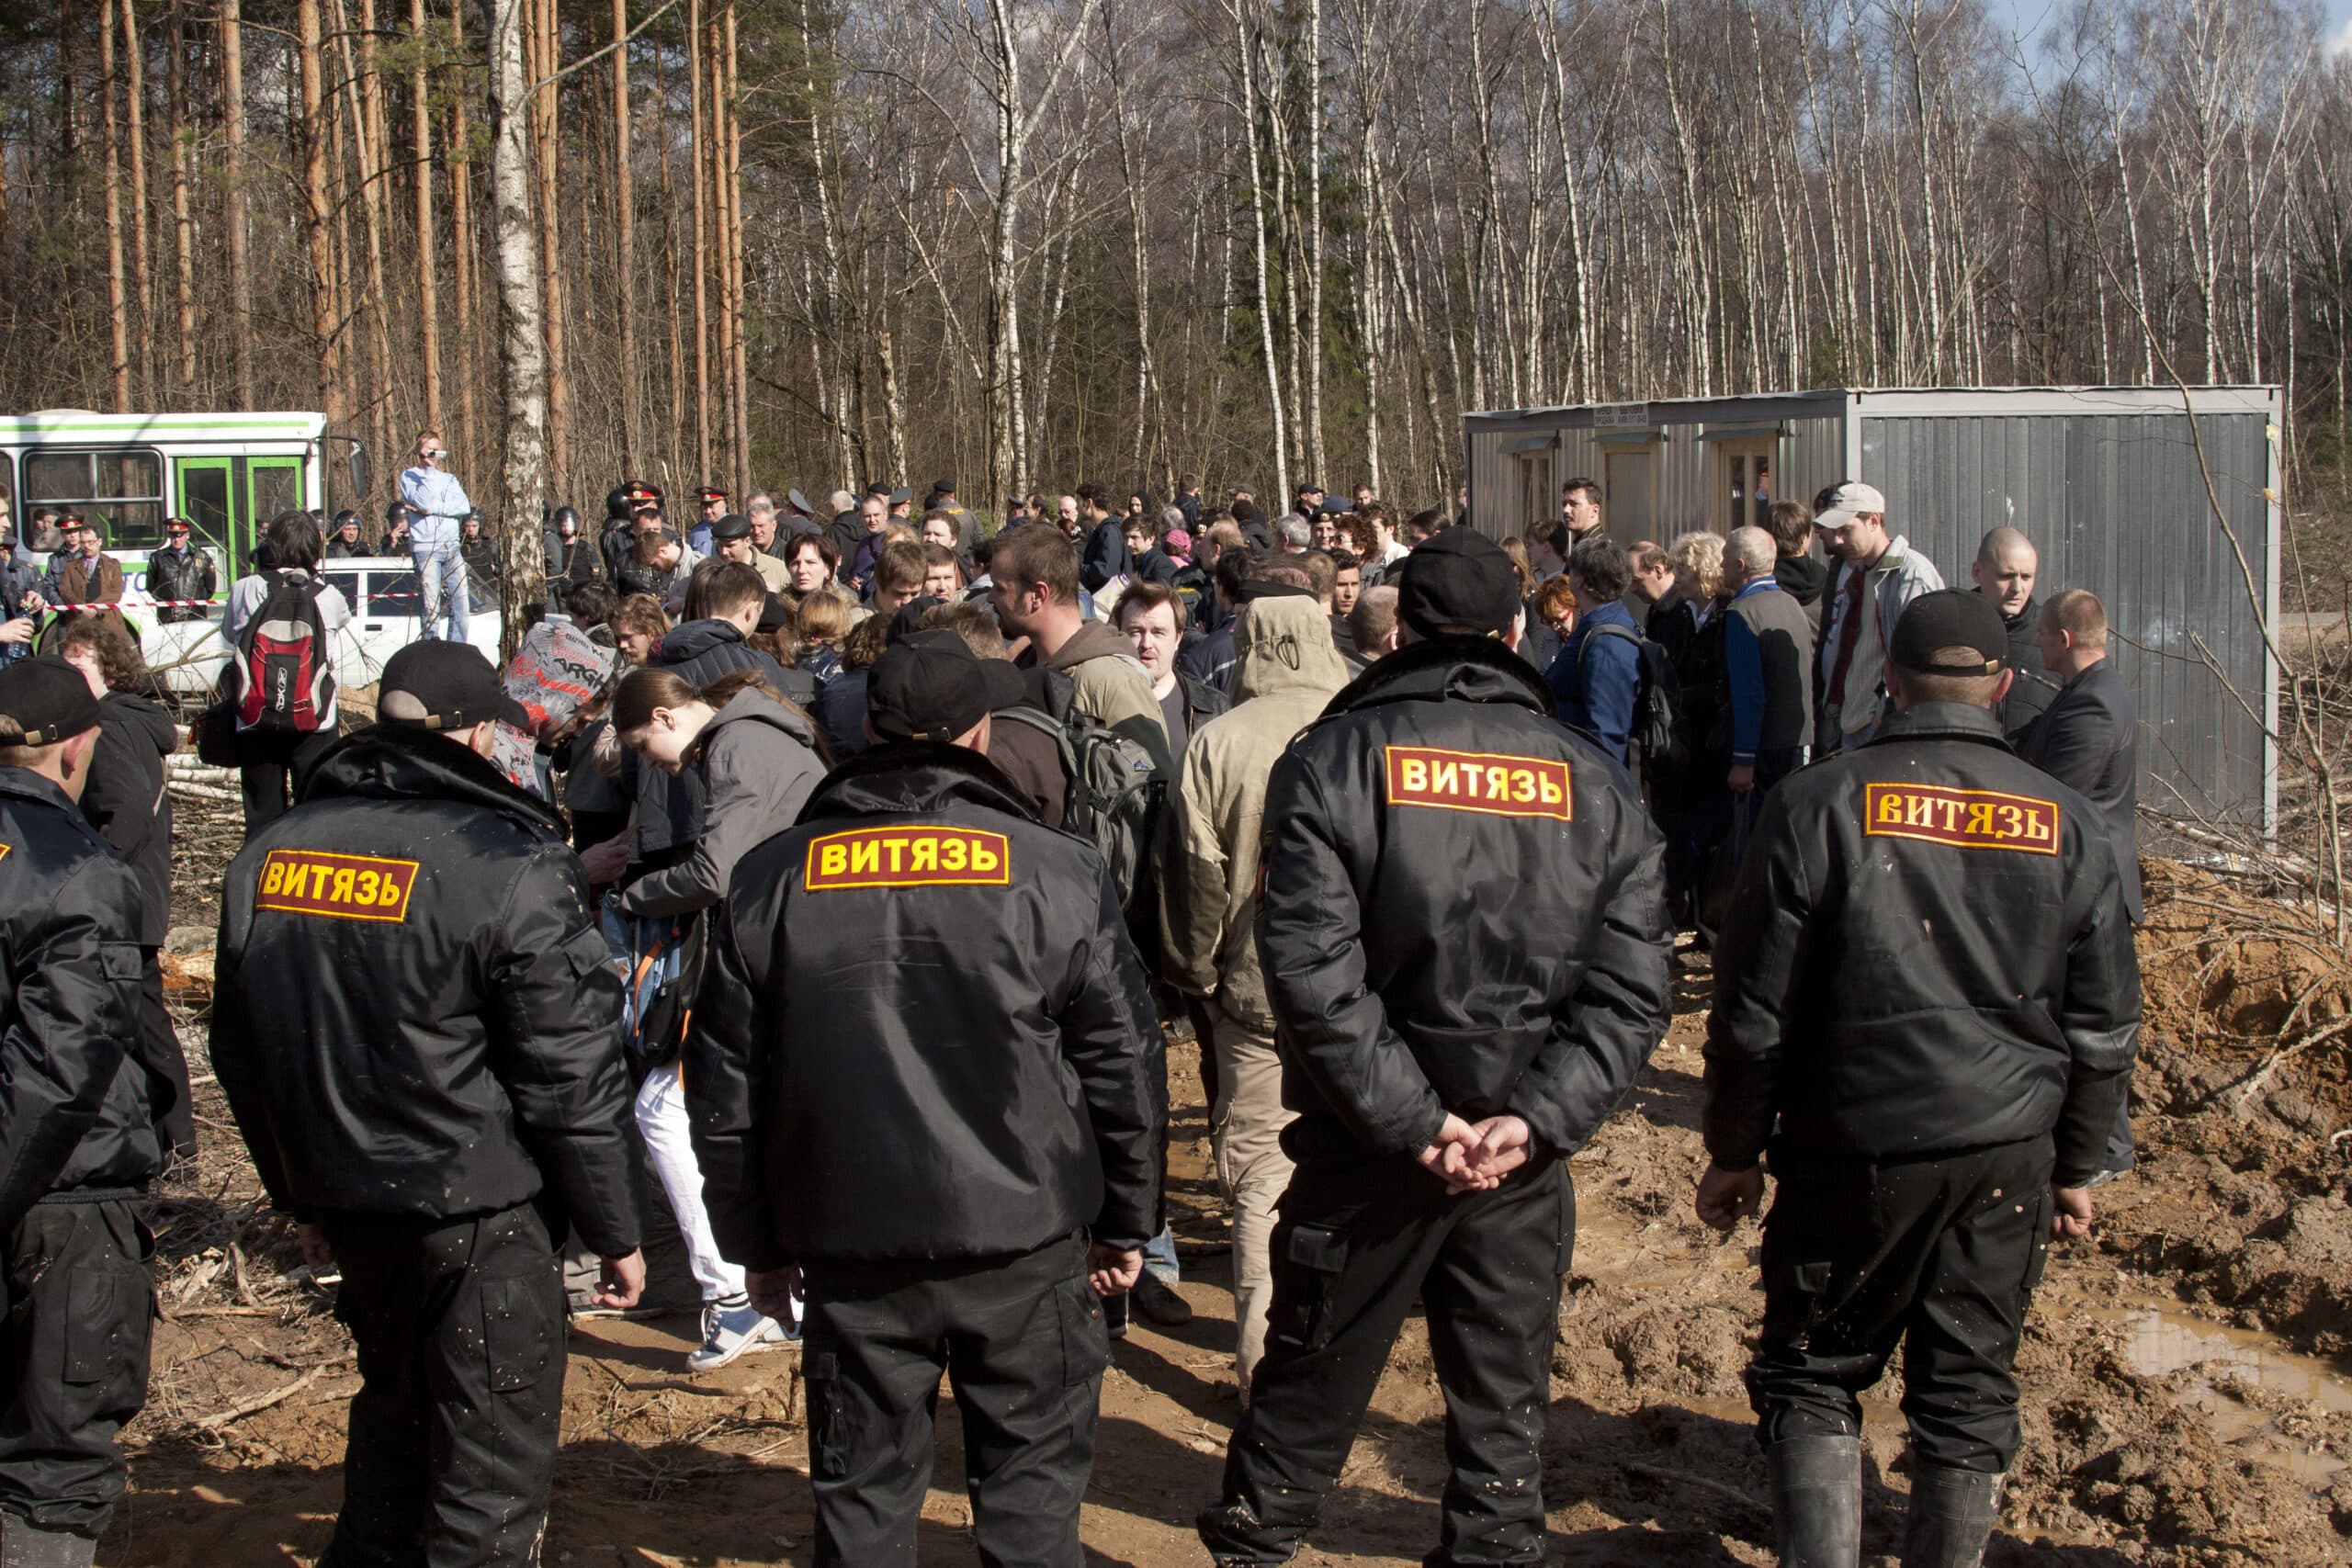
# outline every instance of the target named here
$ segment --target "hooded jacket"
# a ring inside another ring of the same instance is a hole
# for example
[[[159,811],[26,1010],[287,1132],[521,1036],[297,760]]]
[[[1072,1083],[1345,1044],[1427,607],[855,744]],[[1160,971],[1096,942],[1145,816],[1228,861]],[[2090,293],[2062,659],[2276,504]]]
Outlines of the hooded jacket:
[[[1872,742],[1790,775],[1767,796],[1732,901],[1746,917],[1727,922],[1716,947],[1713,1007],[1708,1023],[1704,1140],[1717,1165],[1747,1169],[1776,1135],[1799,1150],[1882,1159],[1945,1154],[2054,1135],[2059,1183],[2076,1186],[2098,1169],[2130,1076],[2141,1009],[2139,973],[2114,858],[2092,804],[2011,753],[1988,709],[1925,703],[1889,716]]]
[[[716,905],[724,896],[736,865],[751,848],[791,826],[824,773],[811,721],[752,688],[733,695],[699,734],[690,769],[698,775],[706,796],[703,831],[684,861],[631,883],[618,900],[624,914],[652,917],[684,913]]]
[[[55,784],[23,768],[0,767],[0,1235],[10,1235],[36,1202],[124,1196],[144,1187],[164,1163],[146,1096],[146,1072],[128,1049],[137,1038],[143,956],[135,941],[142,899],[136,879]]]
[[[817,682],[804,672],[786,669],[770,655],[750,646],[735,623],[711,617],[683,622],[662,637],[651,661],[700,689],[736,671],[752,670],[785,696],[806,709],[816,701]],[[674,863],[701,838],[704,825],[704,780],[692,770],[672,776],[632,755],[624,774],[638,807],[635,856],[639,863],[660,866]]]
[[[1204,723],[1185,750],[1177,790],[1166,813],[1161,881],[1164,978],[1186,993],[1216,997],[1221,1010],[1245,1027],[1262,1032],[1273,1028],[1254,934],[1262,814],[1271,770],[1295,736],[1316,719],[1348,679],[1317,603],[1307,598],[1272,597],[1256,601],[1236,623],[1247,635],[1235,664],[1236,707]]]
[[[1164,1048],[1147,984],[1104,867],[1090,843],[1042,825],[985,757],[941,743],[878,745],[828,776],[795,829],[752,850],[741,863],[712,938],[710,967],[685,1043],[684,1074],[705,1199],[722,1255],[749,1269],[775,1269],[807,1257],[944,1259],[1022,1253],[1084,1228],[1103,1244],[1136,1247],[1157,1232],[1166,1125]]]
[[[212,1063],[272,1201],[305,1220],[326,1212],[442,1221],[509,1209],[553,1189],[582,1239],[602,1257],[621,1257],[638,1247],[641,1175],[621,1041],[622,987],[588,904],[586,883],[554,809],[508,783],[487,761],[442,736],[379,725],[340,741],[314,767],[299,807],[253,835],[224,875],[211,1039]]]
[[[1830,576],[1829,565],[1809,554],[1777,558],[1774,570],[1775,580],[1804,613],[1816,645],[1820,635],[1823,614],[1823,596]]]
[[[1023,667],[1035,666],[1067,672],[1074,683],[1076,706],[1144,746],[1150,752],[1163,777],[1173,776],[1173,761],[1164,720],[1149,679],[1136,658],[1132,643],[1105,623],[1089,620],[1049,658],[1039,658],[1034,646],[1023,657]]]
[[[161,947],[168,932],[170,907],[172,808],[165,788],[165,757],[177,749],[178,735],[169,712],[153,700],[129,693],[110,692],[100,702],[100,734],[80,805],[82,813],[136,874],[141,890],[141,917],[136,927],[138,942],[148,948]]]
[[[1283,1138],[1295,1158],[1342,1148],[1413,1156],[1431,1141],[1450,1111],[1470,1121],[1512,1112],[1528,1122],[1538,1157],[1563,1157],[1580,1147],[1623,1099],[1671,1018],[1661,841],[1624,770],[1591,741],[1552,720],[1546,689],[1506,647],[1490,639],[1442,637],[1401,648],[1349,685],[1275,764],[1267,790],[1259,949],[1283,1066],[1283,1103],[1301,1112]]]

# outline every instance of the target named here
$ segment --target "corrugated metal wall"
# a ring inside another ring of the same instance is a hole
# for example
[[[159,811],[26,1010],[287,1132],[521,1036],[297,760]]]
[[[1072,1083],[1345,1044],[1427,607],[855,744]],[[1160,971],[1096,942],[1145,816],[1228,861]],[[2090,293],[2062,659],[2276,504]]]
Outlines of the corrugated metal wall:
[[[1887,492],[1891,526],[1929,555],[1951,585],[1963,587],[1984,531],[2006,523],[2024,530],[2041,551],[2038,599],[2077,586],[2098,593],[2117,634],[2110,653],[2135,692],[2142,730],[2142,802],[2169,813],[2259,822],[2265,797],[2265,748],[2260,727],[2206,662],[2207,651],[2259,714],[2267,673],[2255,614],[2234,556],[2211,517],[2185,415],[2154,414],[1862,418],[1860,478]],[[2224,510],[2243,544],[2258,584],[2269,581],[2267,419],[2259,414],[2205,415],[2199,427]]]
[[[1775,497],[1810,502],[1814,495],[1845,479],[1845,419],[1839,416],[1784,420],[1784,434],[1779,446]]]

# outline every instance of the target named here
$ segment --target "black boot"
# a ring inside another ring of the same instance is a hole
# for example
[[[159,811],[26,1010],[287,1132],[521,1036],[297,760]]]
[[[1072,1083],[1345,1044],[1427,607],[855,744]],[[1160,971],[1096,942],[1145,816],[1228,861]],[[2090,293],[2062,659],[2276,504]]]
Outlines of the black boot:
[[[1811,1437],[1781,1439],[1766,1449],[1775,1519],[1775,1537],[1782,1568],[1856,1568],[1860,1551],[1861,1507],[1860,1443],[1855,1437]]]
[[[1978,1568],[1999,1515],[2004,1476],[1927,1464],[1914,1464],[1902,1568]]]

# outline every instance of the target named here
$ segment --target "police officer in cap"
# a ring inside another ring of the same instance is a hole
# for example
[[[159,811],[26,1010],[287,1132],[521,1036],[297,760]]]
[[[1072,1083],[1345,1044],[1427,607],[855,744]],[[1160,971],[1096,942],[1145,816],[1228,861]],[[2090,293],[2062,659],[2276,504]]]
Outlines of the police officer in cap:
[[[1974,592],[1946,589],[1914,601],[1891,639],[1886,682],[1895,708],[1871,742],[1790,777],[1766,800],[1733,900],[1749,918],[1729,924],[1716,949],[1703,1131],[1713,1162],[1697,1189],[1699,1217],[1726,1230],[1762,1198],[1764,1156],[1778,1186],[1762,1240],[1764,1325],[1747,1378],[1770,1472],[1782,1562],[1850,1568],[1859,1554],[1861,1506],[1859,1400],[1902,1342],[1912,1461],[1905,1568],[1967,1568],[1982,1560],[2019,1437],[2013,1361],[2050,1237],[2089,1235],[2091,1178],[2128,1086],[2141,1008],[2139,976],[2116,861],[2095,807],[2011,753],[1995,714],[2012,680],[1999,611]]]
[[[1481,535],[1452,529],[1414,552],[1401,577],[1399,649],[1341,691],[1274,766],[1267,789],[1258,940],[1292,1122],[1282,1141],[1297,1168],[1277,1210],[1267,1344],[1227,1458],[1223,1499],[1199,1516],[1200,1534],[1219,1565],[1281,1563],[1297,1548],[1340,1472],[1400,1325],[1420,1299],[1447,1404],[1448,1482],[1436,1564],[1539,1562],[1544,1553],[1539,1450],[1560,1290],[1572,1240],[1573,1197],[1566,1163],[1623,1099],[1671,1016],[1661,840],[1623,767],[1555,720],[1542,681],[1516,654],[1520,595],[1510,558]]]
[[[352,1330],[364,1386],[351,1403],[343,1508],[322,1565],[535,1563],[553,1472],[566,1357],[556,1248],[569,1223],[604,1260],[600,1304],[633,1305],[644,1283],[638,1233],[642,1181],[620,1041],[621,990],[559,816],[489,763],[493,719],[525,722],[482,653],[459,642],[421,641],[400,650],[384,667],[377,726],[343,739],[315,765],[300,805],[250,838],[223,877],[211,1060],[273,1203],[297,1220],[307,1261],[342,1268],[336,1314]]]
[[[164,1163],[141,1066],[126,1046],[139,1037],[141,895],[136,877],[76,809],[98,739],[99,708],[80,671],[60,659],[35,656],[0,670],[0,1561],[14,1568],[87,1568],[124,1486],[126,1471],[114,1437],[145,1402],[153,1295],[152,1237],[139,1219],[147,1186]]]
[[[1126,933],[1112,882],[1091,843],[1042,825],[1019,790],[988,761],[992,710],[1021,696],[1011,665],[978,660],[952,630],[913,631],[870,666],[867,724],[876,743],[828,776],[795,827],[743,858],[711,939],[710,969],[684,1048],[684,1075],[713,1230],[763,1312],[788,1311],[790,1286],[802,1280],[817,1564],[910,1563],[933,1450],[932,1410],[944,1371],[960,1406],[975,1537],[984,1562],[1079,1568],[1079,1508],[1091,1470],[1099,1382],[1110,1352],[1099,1298],[1135,1284],[1145,1242],[1158,1233],[1165,1119],[1164,1050],[1143,968]]]

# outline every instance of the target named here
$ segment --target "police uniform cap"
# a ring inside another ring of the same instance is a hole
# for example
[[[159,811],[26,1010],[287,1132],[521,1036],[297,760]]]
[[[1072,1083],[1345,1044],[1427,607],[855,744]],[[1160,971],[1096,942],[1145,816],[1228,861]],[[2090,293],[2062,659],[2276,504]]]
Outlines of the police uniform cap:
[[[1905,607],[1889,643],[1888,658],[1897,668],[1920,673],[1959,676],[1986,676],[1998,673],[2005,666],[2007,634],[1998,611],[1989,600],[1971,590],[1945,589],[1925,594]],[[1981,657],[1969,662],[1935,661],[1939,650],[1968,649]]]
[[[12,743],[30,747],[48,746],[97,727],[100,722],[100,708],[82,671],[61,658],[44,655],[22,660],[0,671],[0,716],[15,721],[22,739]]]
[[[887,740],[953,741],[971,730],[992,710],[1020,698],[1021,676],[1007,660],[979,659],[957,634],[943,626],[913,631],[885,649],[870,668],[868,678],[868,714],[876,733]]]
[[[752,528],[748,516],[730,513],[715,521],[710,526],[710,536],[714,541],[719,541],[751,537]]]
[[[816,514],[816,508],[798,489],[789,489],[786,493],[786,501],[791,507],[802,514],[812,517]]]
[[[698,501],[703,503],[717,502],[724,502],[730,498],[725,491],[711,487],[706,487],[696,491]]]
[[[1425,637],[1453,632],[1500,633],[1513,624],[1521,610],[1520,582],[1510,557],[1493,541],[1469,528],[1444,529],[1414,549],[1399,566],[1397,617]]]
[[[192,524],[186,518],[175,516],[167,519],[165,525],[165,534],[181,533],[189,533],[192,529]],[[352,515],[346,513],[339,515],[335,525],[339,527],[344,518]]]
[[[527,713],[503,692],[497,671],[481,651],[468,644],[436,639],[408,644],[388,660],[381,674],[378,707],[379,720],[382,725],[445,732],[499,718],[526,731],[532,727]]]
[[[901,486],[892,491],[888,497],[888,504],[894,506],[910,502],[912,499],[912,491],[910,488]]]

